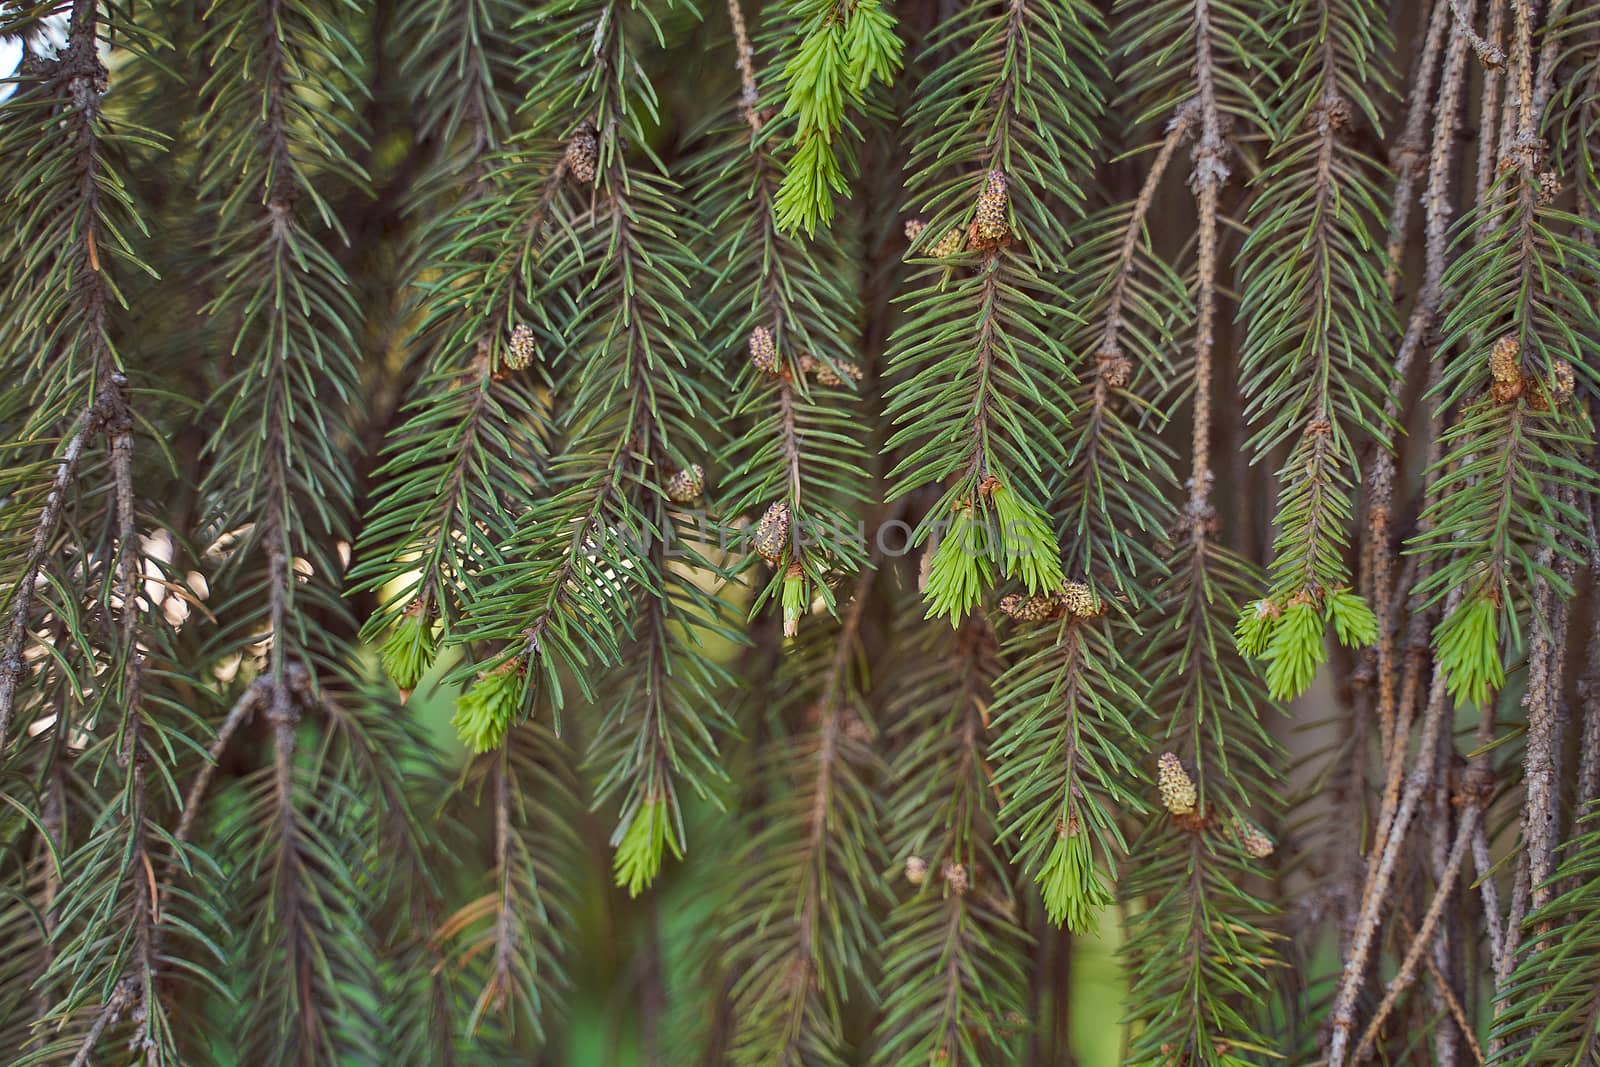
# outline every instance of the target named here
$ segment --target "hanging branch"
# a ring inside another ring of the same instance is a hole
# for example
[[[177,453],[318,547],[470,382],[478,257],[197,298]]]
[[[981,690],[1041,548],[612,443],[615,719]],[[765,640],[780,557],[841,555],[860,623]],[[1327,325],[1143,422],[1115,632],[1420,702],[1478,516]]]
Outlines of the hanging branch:
[[[1147,300],[1166,319],[1153,335],[1174,346],[1192,327],[1191,356],[1183,381],[1194,389],[1187,501],[1176,507],[1164,502],[1155,521],[1171,554],[1159,561],[1166,574],[1147,594],[1141,658],[1145,704],[1162,719],[1157,741],[1172,741],[1179,752],[1164,752],[1158,762],[1159,800],[1168,811],[1147,818],[1130,851],[1133,862],[1118,892],[1134,909],[1126,947],[1141,1028],[1128,1053],[1135,1060],[1154,1063],[1225,1063],[1256,1041],[1260,1028],[1250,1016],[1251,1004],[1269,987],[1274,937],[1268,926],[1272,908],[1249,888],[1274,846],[1256,820],[1271,812],[1277,748],[1256,718],[1266,697],[1226,635],[1255,571],[1218,544],[1211,456],[1217,314],[1220,294],[1222,198],[1240,137],[1226,135],[1229,129],[1261,130],[1264,120],[1252,74],[1261,45],[1251,24],[1228,9],[1191,1],[1138,6],[1123,25],[1128,55],[1183,56],[1185,62],[1133,62],[1125,71],[1126,94],[1140,101],[1145,117],[1169,116],[1166,134],[1135,209],[1159,183],[1177,137],[1195,136],[1189,186],[1195,198],[1194,275],[1170,274],[1175,293],[1153,288]]]
[[[931,615],[950,616],[953,626],[976,605],[999,573],[1020,580],[1031,593],[1052,593],[1064,580],[1058,542],[1043,506],[1047,500],[1046,471],[1062,462],[1056,428],[1068,422],[1070,376],[1060,328],[1045,309],[1068,304],[1058,285],[1068,245],[1067,222],[1081,214],[1082,190],[1061,180],[1061,171],[1082,174],[1089,168],[1089,123],[1102,107],[1092,35],[1099,18],[1085,3],[1040,7],[1020,2],[1001,8],[968,8],[944,24],[930,46],[943,61],[925,76],[912,112],[911,198],[930,218],[916,230],[911,256],[936,260],[924,268],[891,345],[888,413],[898,427],[887,447],[905,449],[891,476],[891,500],[935,480],[945,485],[940,501],[915,528],[914,546],[940,533],[926,590]]]
[[[402,25],[418,27],[420,37],[406,60],[415,80],[422,138],[436,140],[433,172],[419,183],[424,193],[415,210],[425,213],[414,259],[414,302],[427,360],[405,406],[411,417],[387,436],[385,463],[373,474],[378,483],[351,580],[383,595],[383,604],[362,629],[368,641],[389,632],[382,652],[385,669],[404,694],[414,688],[486,584],[485,570],[504,562],[501,549],[545,482],[549,406],[539,395],[542,373],[527,371],[544,339],[560,333],[543,301],[543,258],[552,228],[566,224],[569,160],[542,143],[520,144],[515,159],[495,155],[510,133],[505,89],[516,74],[505,43],[517,12],[477,0],[461,15],[429,0],[417,0]]]
[[[874,888],[879,863],[868,774],[876,764],[869,744],[872,734],[861,669],[861,631],[879,572],[864,570],[835,630],[811,626],[784,653],[778,714],[798,714],[805,725],[791,741],[770,746],[762,778],[774,786],[748,834],[738,868],[743,872],[730,904],[726,939],[734,974],[731,1061],[740,1065],[833,1062],[845,1055],[844,1006],[868,952],[881,941],[874,915]]]
[[[742,433],[732,435],[717,460],[724,473],[718,494],[728,515],[785,519],[775,545],[747,556],[771,555],[772,575],[754,600],[753,612],[772,599],[780,601],[786,636],[797,632],[801,616],[818,596],[833,610],[830,576],[862,566],[866,548],[853,528],[864,503],[867,459],[852,393],[864,372],[853,358],[860,301],[852,287],[856,277],[839,242],[827,233],[804,243],[783,233],[779,220],[781,167],[775,159],[768,125],[771,109],[762,106],[754,46],[745,34],[743,14],[734,0],[729,7],[742,83],[735,113],[713,126],[711,146],[696,163],[695,201],[703,210],[709,242],[706,260],[714,277],[712,334],[718,350],[736,352],[730,415],[746,424]],[[792,28],[781,19],[766,35],[767,49],[776,48]]]
[[[1360,153],[1351,141],[1361,125],[1381,122],[1376,97],[1384,91],[1386,42],[1380,10],[1365,0],[1332,0],[1298,7],[1306,41],[1273,118],[1275,137],[1249,218],[1255,225],[1241,252],[1241,316],[1247,327],[1241,358],[1241,380],[1256,462],[1287,442],[1292,446],[1282,469],[1269,594],[1253,608],[1259,618],[1246,651],[1265,659],[1268,690],[1279,700],[1302,695],[1327,655],[1324,634],[1329,625],[1346,646],[1367,646],[1377,638],[1377,619],[1355,591],[1345,559],[1353,513],[1350,486],[1358,475],[1357,436],[1388,440],[1381,399],[1392,391],[1395,379],[1373,349],[1394,330],[1377,235],[1384,201],[1377,164]]]
[[[989,703],[993,684],[1001,669],[998,642],[985,618],[974,614],[957,631],[918,621],[914,615],[901,621],[908,669],[896,674],[892,734],[899,747],[891,773],[897,784],[887,803],[889,851],[909,887],[890,913],[885,926],[882,1009],[877,1030],[875,1062],[887,1065],[937,1060],[959,1065],[1001,1061],[1010,1033],[1023,1017],[1026,944],[1007,864],[997,848],[999,796],[986,758]]]

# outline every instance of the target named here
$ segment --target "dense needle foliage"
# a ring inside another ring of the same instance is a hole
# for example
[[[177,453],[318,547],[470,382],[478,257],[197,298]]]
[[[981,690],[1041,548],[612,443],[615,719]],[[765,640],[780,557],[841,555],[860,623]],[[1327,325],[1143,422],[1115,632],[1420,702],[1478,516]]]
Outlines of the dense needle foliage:
[[[0,1060],[9,1065],[397,1064],[1095,1065],[1600,1064],[1600,453],[1600,4],[1566,0],[743,0],[106,0],[5,0],[1,17],[0,182]],[[1115,947],[1122,1018],[1077,1012],[1086,944]]]

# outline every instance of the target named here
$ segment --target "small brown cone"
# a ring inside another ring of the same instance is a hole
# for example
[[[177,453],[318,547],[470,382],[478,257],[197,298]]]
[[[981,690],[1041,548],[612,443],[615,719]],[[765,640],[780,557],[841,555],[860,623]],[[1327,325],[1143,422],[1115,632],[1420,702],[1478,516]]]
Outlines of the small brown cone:
[[[1131,361],[1116,348],[1108,348],[1098,353],[1096,358],[1099,375],[1107,387],[1117,389],[1125,387],[1131,379],[1133,368]]]
[[[570,173],[581,183],[591,183],[595,179],[598,156],[598,141],[596,128],[586,120],[575,130],[566,147],[565,158]]]
[[[1165,752],[1158,758],[1158,786],[1163,804],[1172,815],[1188,815],[1194,813],[1197,803],[1197,791],[1193,781],[1177,756],[1170,752]]]
[[[958,863],[948,863],[943,866],[942,874],[946,883],[953,892],[959,895],[965,893],[970,884],[970,876],[966,866]]]
[[[1238,841],[1245,852],[1254,858],[1264,859],[1272,855],[1275,850],[1275,843],[1260,827],[1248,820],[1237,818],[1234,822],[1234,828]]]
[[[691,464],[672,475],[667,481],[664,488],[669,500],[682,504],[692,503],[700,499],[704,490],[704,468],[698,464]]]
[[[954,256],[962,250],[964,243],[963,235],[959,229],[951,229],[937,242],[929,248],[928,255],[933,258],[946,258]]]
[[[776,563],[781,560],[788,546],[791,516],[787,503],[783,501],[776,501],[769,507],[757,527],[754,539],[754,547],[757,553],[769,562]]]
[[[524,323],[518,323],[512,330],[506,350],[506,363],[511,369],[522,370],[531,364],[535,355],[534,335],[532,329]]]
[[[1066,608],[1059,597],[1046,594],[1033,595],[1009,594],[1001,598],[998,607],[1002,614],[1020,622],[1040,622],[1060,618]]]
[[[802,372],[812,376],[819,385],[834,387],[842,386],[846,378],[853,382],[862,381],[863,373],[858,365],[847,361],[841,361],[836,369],[825,362],[807,354],[800,357],[800,365]]]
[[[1103,612],[1103,605],[1090,587],[1084,583],[1068,581],[1063,585],[1059,596],[1067,612],[1079,618],[1087,618],[1097,616]]]
[[[1491,350],[1489,362],[1491,374],[1496,383],[1508,383],[1519,382],[1521,377],[1520,345],[1516,338],[1506,335],[1495,341]]]
[[[778,368],[777,350],[772,333],[766,326],[757,325],[752,331],[749,338],[749,354],[751,363],[761,372],[771,375],[776,375]]]
[[[1551,379],[1549,387],[1549,395],[1552,406],[1559,406],[1571,400],[1576,390],[1575,373],[1572,364],[1564,359],[1556,359],[1551,368]]]
[[[1003,240],[1009,232],[1008,215],[1009,202],[1008,181],[1004,173],[998,170],[989,170],[986,176],[985,188],[978,198],[972,234],[976,242],[992,244]]]
[[[926,224],[921,218],[911,218],[906,221],[904,225],[904,234],[908,242],[914,243],[920,236],[926,228]]]

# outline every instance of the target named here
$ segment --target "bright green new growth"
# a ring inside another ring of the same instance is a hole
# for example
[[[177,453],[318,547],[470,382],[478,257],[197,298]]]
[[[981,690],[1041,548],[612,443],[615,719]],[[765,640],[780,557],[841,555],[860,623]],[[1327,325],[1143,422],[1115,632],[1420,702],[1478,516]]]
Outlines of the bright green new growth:
[[[1505,683],[1505,673],[1499,650],[1499,610],[1491,599],[1478,594],[1444,617],[1434,631],[1433,646],[1438,659],[1438,669],[1445,674],[1447,690],[1455,700],[1483,707]]]
[[[785,635],[793,637],[801,618],[806,612],[808,605],[806,594],[806,581],[803,575],[786,575],[783,581],[781,600]]]
[[[1378,621],[1374,612],[1360,596],[1347,589],[1340,589],[1328,597],[1325,606],[1326,618],[1332,625],[1339,641],[1348,648],[1357,648],[1369,646],[1378,638]]]
[[[660,869],[666,851],[670,849],[675,858],[681,859],[683,855],[668,804],[661,800],[646,800],[634,813],[617,843],[613,864],[615,884],[626,889],[631,897],[636,897],[653,882]]]
[[[1309,687],[1317,670],[1327,659],[1322,617],[1311,602],[1302,602],[1287,607],[1275,625],[1262,657],[1266,662],[1266,677],[1269,693],[1273,699],[1284,700],[1299,696]]]
[[[790,143],[795,148],[775,200],[775,218],[783,231],[803,230],[809,236],[832,221],[835,194],[849,192],[840,159],[841,133],[848,122],[847,105],[859,105],[873,80],[888,85],[901,64],[902,43],[895,31],[895,21],[878,0],[857,0],[853,3],[830,0],[804,0],[794,6],[803,34],[798,48],[784,68],[785,94],[782,116],[796,120],[796,131]]]
[[[1065,832],[1060,833],[1043,866],[1036,877],[1047,913],[1052,923],[1063,923],[1071,932],[1093,934],[1098,930],[1098,913],[1115,901],[1094,862],[1091,847],[1085,834]]]
[[[1004,484],[996,484],[989,495],[997,521],[1001,553],[1000,567],[1003,575],[1021,580],[1031,594],[1059,588],[1064,581],[1059,548],[1047,516]]]
[[[957,511],[949,529],[935,548],[924,595],[928,605],[926,618],[949,617],[953,628],[976,607],[993,583],[995,570],[992,557],[991,532],[972,507]]]
[[[433,664],[438,648],[438,642],[433,623],[420,612],[408,612],[396,623],[380,649],[380,661],[383,669],[399,690],[408,692],[416,688],[422,677]]]
[[[1329,625],[1342,645],[1353,648],[1369,645],[1377,638],[1378,619],[1363,598],[1348,589],[1338,589],[1322,598],[1320,606],[1312,598],[1300,599],[1280,610],[1268,599],[1247,604],[1239,613],[1234,632],[1236,646],[1243,655],[1264,660],[1270,697],[1275,700],[1291,700],[1303,695],[1328,657],[1325,641]]]
[[[1021,581],[1031,594],[1059,589],[1065,580],[1058,545],[1046,515],[1002,484],[994,483],[987,495],[988,505],[962,507],[955,512],[950,527],[935,548],[924,596],[929,605],[927,618],[948,616],[953,627],[975,608],[994,583],[996,573]]]
[[[450,722],[470,751],[482,753],[497,747],[504,738],[509,728],[520,714],[525,675],[511,663],[484,674],[456,699],[456,710]]]

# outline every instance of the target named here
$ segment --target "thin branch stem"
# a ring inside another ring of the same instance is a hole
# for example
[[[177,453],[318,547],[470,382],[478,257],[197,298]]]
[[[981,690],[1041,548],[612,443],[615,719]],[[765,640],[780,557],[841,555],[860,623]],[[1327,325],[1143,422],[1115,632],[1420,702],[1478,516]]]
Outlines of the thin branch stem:
[[[16,687],[19,678],[30,669],[21,654],[30,631],[28,623],[36,586],[45,556],[58,527],[67,490],[74,477],[88,436],[98,428],[102,412],[97,403],[81,413],[72,428],[72,434],[57,464],[57,468],[38,520],[21,575],[12,592],[13,600],[11,618],[4,645],[0,647],[0,750],[4,745],[14,713]]]
[[[1457,881],[1473,829],[1481,816],[1481,809],[1470,805],[1464,812],[1449,854],[1443,877],[1437,886],[1421,924],[1396,974],[1386,988],[1380,1003],[1357,1045],[1354,1057],[1355,1062],[1361,1062],[1370,1050],[1380,1028],[1392,1011],[1400,995],[1415,980],[1418,967],[1427,954],[1435,930]]]

